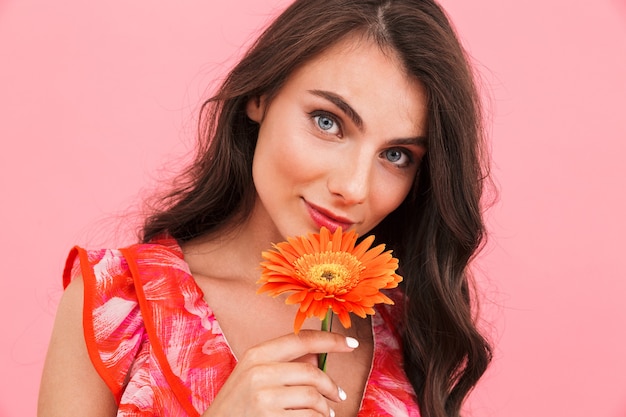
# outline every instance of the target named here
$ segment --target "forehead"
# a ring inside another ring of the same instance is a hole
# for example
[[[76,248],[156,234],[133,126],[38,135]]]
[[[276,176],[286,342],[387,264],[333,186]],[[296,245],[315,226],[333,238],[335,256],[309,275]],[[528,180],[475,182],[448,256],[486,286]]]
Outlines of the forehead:
[[[328,91],[340,96],[362,116],[365,123],[385,119],[401,128],[397,135],[423,135],[426,124],[426,95],[420,81],[415,77],[408,74],[402,62],[395,51],[390,48],[383,48],[373,41],[363,36],[353,35],[339,41],[296,69],[287,80],[282,89],[301,95],[313,91]]]

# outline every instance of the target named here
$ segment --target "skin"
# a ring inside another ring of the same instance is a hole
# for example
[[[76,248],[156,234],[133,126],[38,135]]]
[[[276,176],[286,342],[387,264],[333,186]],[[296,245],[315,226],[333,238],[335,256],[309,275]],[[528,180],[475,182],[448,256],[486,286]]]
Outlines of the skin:
[[[352,317],[353,326],[347,330],[335,322],[334,333],[319,332],[319,319],[306,320],[300,335],[293,335],[293,320],[297,306],[283,304],[285,296],[274,298],[256,295],[260,252],[286,237],[319,230],[320,225],[355,229],[360,235],[368,232],[403,201],[412,186],[421,160],[426,151],[423,138],[426,131],[426,98],[419,82],[407,76],[393,52],[382,50],[367,39],[351,37],[336,44],[295,71],[271,101],[264,96],[249,100],[247,115],[261,126],[253,163],[253,177],[258,196],[252,214],[241,224],[226,224],[221,230],[186,243],[183,247],[184,256],[197,283],[216,316],[238,364],[211,406],[202,416],[356,416],[371,366],[373,346],[371,320]],[[94,416],[114,416],[116,408],[112,396],[89,362],[82,330],[82,282],[78,279],[70,284],[62,299],[42,380],[39,416],[89,415]],[[316,368],[316,353],[328,352],[328,374]],[[347,337],[359,340],[359,348],[349,347]],[[347,399],[341,398],[339,386],[347,393]]]
[[[43,372],[39,395],[38,410],[38,416],[77,416],[81,415],[97,417],[116,416],[117,408],[113,395],[94,368],[88,356],[82,325],[83,295],[83,280],[77,276],[65,290],[58,309]]]
[[[253,177],[259,200],[259,209],[254,213],[261,218],[251,221],[275,226],[274,239],[304,234],[325,225],[354,229],[360,234],[368,232],[403,201],[413,183],[421,158],[425,155],[426,99],[419,81],[406,77],[392,51],[386,53],[367,39],[351,38],[332,47],[320,56],[294,72],[277,95],[268,104],[265,97],[248,103],[248,116],[261,125],[253,163]]]

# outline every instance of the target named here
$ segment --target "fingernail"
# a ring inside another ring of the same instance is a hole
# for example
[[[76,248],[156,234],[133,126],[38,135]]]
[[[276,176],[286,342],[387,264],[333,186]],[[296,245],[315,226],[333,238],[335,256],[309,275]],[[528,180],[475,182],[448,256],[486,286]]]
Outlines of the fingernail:
[[[350,337],[346,337],[346,342],[348,347],[353,348],[357,348],[359,345],[359,343],[357,339]]]
[[[335,417],[335,411],[332,409],[330,409],[330,417]]]
[[[347,399],[347,395],[345,391],[340,387],[338,387],[338,394],[341,400],[344,401]]]

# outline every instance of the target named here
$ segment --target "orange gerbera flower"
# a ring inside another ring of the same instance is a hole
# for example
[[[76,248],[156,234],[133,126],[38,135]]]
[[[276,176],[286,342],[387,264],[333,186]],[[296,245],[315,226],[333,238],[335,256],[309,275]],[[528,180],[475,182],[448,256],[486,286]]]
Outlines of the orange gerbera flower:
[[[300,304],[294,323],[294,331],[298,333],[305,319],[315,316],[323,320],[330,309],[337,315],[343,326],[347,328],[351,325],[350,312],[362,317],[375,314],[374,305],[380,303],[393,304],[392,300],[379,290],[395,288],[402,279],[395,271],[398,267],[398,260],[392,256],[390,250],[385,252],[385,244],[370,248],[375,236],[369,236],[356,245],[358,235],[353,230],[343,233],[340,227],[332,234],[324,226],[318,234],[309,234],[305,237],[288,238],[288,241],[273,245],[273,249],[262,253],[264,260],[261,264],[262,271],[258,293],[268,293],[274,297],[287,292],[295,292],[286,299],[287,304]]]

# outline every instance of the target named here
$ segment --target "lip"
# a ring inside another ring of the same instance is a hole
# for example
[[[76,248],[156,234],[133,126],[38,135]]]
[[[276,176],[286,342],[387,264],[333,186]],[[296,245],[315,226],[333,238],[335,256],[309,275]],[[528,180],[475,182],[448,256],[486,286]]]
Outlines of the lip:
[[[305,201],[306,206],[310,216],[313,221],[319,228],[326,227],[332,234],[340,226],[344,232],[355,223],[353,221],[347,218],[340,216],[334,214],[330,211]]]

